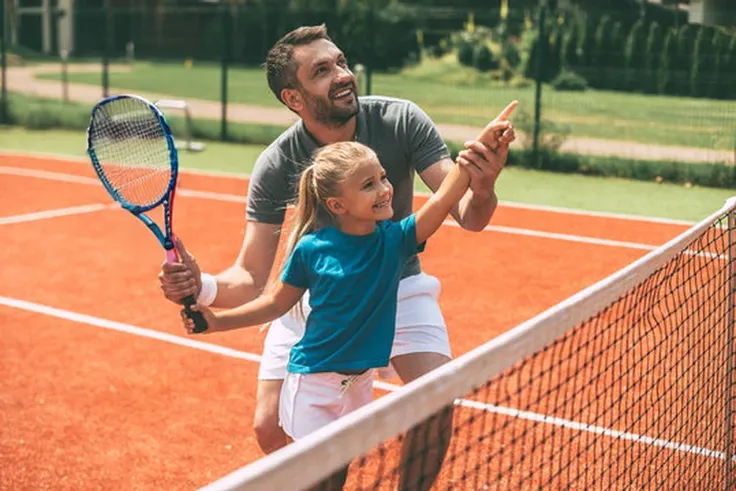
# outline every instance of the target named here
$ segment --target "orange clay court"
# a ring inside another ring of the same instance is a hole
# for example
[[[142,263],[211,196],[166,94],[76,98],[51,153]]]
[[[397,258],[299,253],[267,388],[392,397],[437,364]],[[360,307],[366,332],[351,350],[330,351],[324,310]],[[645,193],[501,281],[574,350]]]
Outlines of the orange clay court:
[[[0,489],[16,490],[143,489],[197,489],[262,456],[251,428],[259,357],[265,335],[254,328],[223,334],[188,337],[180,323],[179,309],[163,298],[156,279],[164,252],[139,220],[114,205],[85,160],[76,161],[0,154],[0,319],[2,324],[0,406]],[[422,259],[424,270],[440,278],[443,286],[440,299],[456,357],[483,343],[623,267],[685,230],[688,224],[583,214],[502,205],[487,231],[472,234],[448,223],[430,240]],[[205,271],[216,272],[232,264],[243,239],[246,179],[182,171],[174,214],[174,228]]]

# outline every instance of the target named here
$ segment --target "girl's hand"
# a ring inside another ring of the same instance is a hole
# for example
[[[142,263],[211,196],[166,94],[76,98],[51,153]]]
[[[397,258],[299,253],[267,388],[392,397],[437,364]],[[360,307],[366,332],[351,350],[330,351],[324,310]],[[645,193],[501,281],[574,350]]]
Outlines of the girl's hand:
[[[196,304],[191,307],[191,311],[196,311],[202,313],[209,328],[203,333],[197,333],[200,334],[204,334],[218,330],[218,319],[213,311],[204,305]],[[186,315],[186,310],[182,309],[180,313],[184,326],[188,334],[194,334],[195,323]]]

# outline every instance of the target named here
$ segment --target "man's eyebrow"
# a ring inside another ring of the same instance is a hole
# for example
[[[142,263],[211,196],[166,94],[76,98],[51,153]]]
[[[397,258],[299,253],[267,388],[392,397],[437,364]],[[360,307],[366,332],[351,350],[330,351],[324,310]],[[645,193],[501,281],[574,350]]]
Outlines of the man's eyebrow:
[[[311,65],[310,69],[313,70],[315,69],[323,66],[329,64],[329,60],[323,59],[317,61]]]

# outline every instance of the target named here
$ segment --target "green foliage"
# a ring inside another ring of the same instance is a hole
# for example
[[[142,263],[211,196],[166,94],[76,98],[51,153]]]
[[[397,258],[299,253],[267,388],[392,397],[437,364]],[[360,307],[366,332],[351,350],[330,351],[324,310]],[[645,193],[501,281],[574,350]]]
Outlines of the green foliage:
[[[517,69],[521,65],[522,57],[519,49],[515,43],[511,42],[506,42],[503,47],[501,54],[502,58],[510,69]]]
[[[709,73],[708,59],[712,56],[712,33],[708,28],[700,27],[697,32],[694,42],[692,58],[692,63],[690,69],[690,86],[689,95],[697,97],[703,96],[706,92],[707,88],[707,80]]]
[[[643,91],[645,85],[644,78],[645,59],[644,52],[646,45],[647,30],[646,32],[644,19],[640,18],[633,26],[626,39],[625,52],[625,69],[622,89],[630,91]]]
[[[725,163],[701,163],[697,164],[674,161],[640,160],[625,159],[614,157],[604,157],[562,153],[541,147],[536,160],[531,149],[511,150],[506,166],[511,166],[563,173],[574,173],[583,175],[621,178],[662,183],[670,183],[728,189],[736,186],[736,168]]]
[[[644,57],[644,80],[643,86],[645,93],[653,94],[657,92],[657,73],[661,60],[661,55],[664,44],[664,37],[662,29],[657,22],[652,22],[649,26]]]
[[[659,67],[657,71],[657,90],[659,94],[668,94],[672,92],[673,82],[673,76],[672,75],[674,63],[674,59],[677,53],[677,43],[676,41],[677,31],[669,28],[664,38]]]
[[[473,44],[467,41],[463,40],[457,44],[457,58],[459,63],[463,66],[473,66],[473,62],[474,54],[475,50]]]
[[[729,35],[722,29],[717,29],[713,36],[712,49],[713,56],[712,79],[708,85],[707,96],[714,98],[728,98],[729,95],[728,90],[729,86],[725,82],[727,78],[727,73],[730,43],[736,38]]]
[[[499,67],[498,61],[494,58],[493,54],[486,44],[479,44],[474,49],[472,61],[473,66],[481,72],[486,72]]]
[[[673,81],[673,94],[680,95],[690,95],[690,74],[692,69],[694,45],[699,26],[687,24],[678,29],[676,40],[677,50],[672,64],[671,74]]]
[[[624,85],[623,71],[625,64],[624,48],[625,42],[625,35],[623,31],[623,26],[621,22],[614,22],[606,50],[606,59],[604,62],[606,65],[606,76],[603,84],[603,88],[621,90]]]
[[[550,30],[550,35],[547,56],[544,61],[543,80],[547,82],[551,81],[558,74],[562,67],[562,48],[564,36],[564,29],[560,26],[555,24],[553,29]]]
[[[588,78],[591,83],[594,87],[603,87],[606,79],[606,67],[608,43],[613,25],[610,16],[606,15],[601,17],[594,34],[594,44],[591,55],[591,69]]]
[[[584,91],[588,89],[588,84],[584,77],[568,69],[563,69],[551,83],[553,88],[558,91]]]

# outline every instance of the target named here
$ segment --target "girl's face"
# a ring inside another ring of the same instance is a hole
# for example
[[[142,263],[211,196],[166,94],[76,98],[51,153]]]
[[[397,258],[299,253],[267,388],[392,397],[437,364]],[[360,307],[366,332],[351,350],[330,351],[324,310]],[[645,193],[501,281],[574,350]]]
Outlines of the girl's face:
[[[340,184],[341,196],[334,198],[327,199],[328,208],[337,216],[343,224],[347,225],[346,221],[365,222],[374,225],[376,221],[391,219],[394,212],[392,207],[393,187],[387,178],[385,170],[376,159],[372,158],[361,161],[347,179]]]

